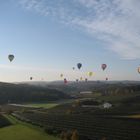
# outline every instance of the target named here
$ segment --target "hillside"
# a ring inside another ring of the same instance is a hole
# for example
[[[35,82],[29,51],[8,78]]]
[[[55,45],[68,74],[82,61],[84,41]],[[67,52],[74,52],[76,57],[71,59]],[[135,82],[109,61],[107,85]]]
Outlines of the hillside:
[[[31,85],[23,84],[14,84],[4,83],[0,83],[0,104],[9,103],[17,103],[34,102],[38,102],[53,101],[61,99],[66,99],[70,97],[64,93],[64,92],[56,90],[57,89],[52,89],[48,88],[35,86]]]
[[[42,87],[54,89],[70,94],[72,93],[77,94],[81,92],[86,91],[99,92],[104,94],[105,93],[116,93],[125,90],[126,93],[126,90],[136,91],[139,90],[140,84],[140,82],[136,81],[105,81],[92,81],[84,82],[86,81],[79,82],[75,82],[71,81],[67,83],[69,84],[64,84],[63,81],[56,81],[52,82],[30,82],[25,84],[33,85],[37,87]]]

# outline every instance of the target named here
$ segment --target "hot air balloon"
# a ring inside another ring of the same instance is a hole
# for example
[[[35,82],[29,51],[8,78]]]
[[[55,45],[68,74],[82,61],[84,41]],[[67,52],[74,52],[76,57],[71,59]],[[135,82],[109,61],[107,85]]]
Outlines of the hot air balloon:
[[[64,80],[65,85],[66,84],[68,83],[68,82],[66,78]]]
[[[106,76],[106,81],[108,81],[108,78]]]
[[[71,68],[74,70],[75,70],[75,67]]]
[[[30,80],[34,79],[32,78],[34,77],[30,77]]]
[[[9,56],[8,54],[8,58],[10,62],[12,62],[14,58],[14,55],[10,54]]]
[[[60,74],[61,79],[63,76],[63,74]]]
[[[140,67],[138,67],[138,73],[140,73]]]
[[[81,76],[80,78],[81,82],[83,79]]]
[[[93,74],[93,72],[88,72],[88,76],[90,76],[90,78]]]
[[[77,65],[78,69],[81,69],[82,65],[83,64],[79,63]]]
[[[89,81],[87,80],[89,79],[85,78],[85,82]]]
[[[102,64],[102,66],[101,66],[104,71],[107,67],[107,65],[106,64]]]
[[[76,82],[79,82],[78,78],[77,80],[76,78]]]

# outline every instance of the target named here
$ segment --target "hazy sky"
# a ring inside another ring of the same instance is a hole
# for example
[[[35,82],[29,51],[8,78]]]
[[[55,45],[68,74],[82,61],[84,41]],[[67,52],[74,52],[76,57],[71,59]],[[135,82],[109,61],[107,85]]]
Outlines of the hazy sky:
[[[34,77],[34,80],[41,80],[42,78],[45,80],[60,80],[60,74],[63,73],[68,80],[74,80],[80,77],[87,77],[87,72],[92,71],[96,73],[94,77],[90,78],[92,80],[104,80],[106,76],[111,80],[140,80],[140,76],[137,71],[140,61],[140,0],[1,0],[0,3],[0,81],[10,82],[17,81],[28,81],[30,76]],[[78,61],[84,65],[80,72],[77,68],[74,72],[71,67],[76,67]],[[8,60],[8,54],[15,54],[15,59],[11,64]],[[104,73],[101,69],[101,63],[105,63],[109,66]]]

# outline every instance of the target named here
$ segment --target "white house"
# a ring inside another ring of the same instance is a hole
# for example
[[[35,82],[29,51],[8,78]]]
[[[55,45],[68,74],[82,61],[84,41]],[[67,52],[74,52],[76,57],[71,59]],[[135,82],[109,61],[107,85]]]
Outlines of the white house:
[[[108,109],[112,107],[112,104],[111,104],[107,102],[103,104],[103,107],[104,109]]]

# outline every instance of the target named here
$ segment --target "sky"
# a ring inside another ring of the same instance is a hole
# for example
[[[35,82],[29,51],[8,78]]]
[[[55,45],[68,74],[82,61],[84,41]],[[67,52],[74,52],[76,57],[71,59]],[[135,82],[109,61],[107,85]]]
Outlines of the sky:
[[[12,82],[29,81],[31,76],[36,81],[44,80],[45,81],[62,80],[59,75],[63,72],[65,78],[69,80],[74,80],[81,77],[85,78],[89,78],[89,80],[103,80],[107,77],[111,80],[140,80],[140,76],[137,71],[137,69],[140,65],[140,1],[138,0],[64,0],[1,0],[0,3],[0,81],[7,82]],[[10,63],[8,59],[9,54],[15,54],[15,59]],[[100,68],[103,63],[107,64],[107,69],[104,71]],[[87,72],[91,71],[95,73],[94,77],[88,77]],[[77,69],[77,63],[82,63],[81,71]],[[76,68],[73,72],[72,67]]]

